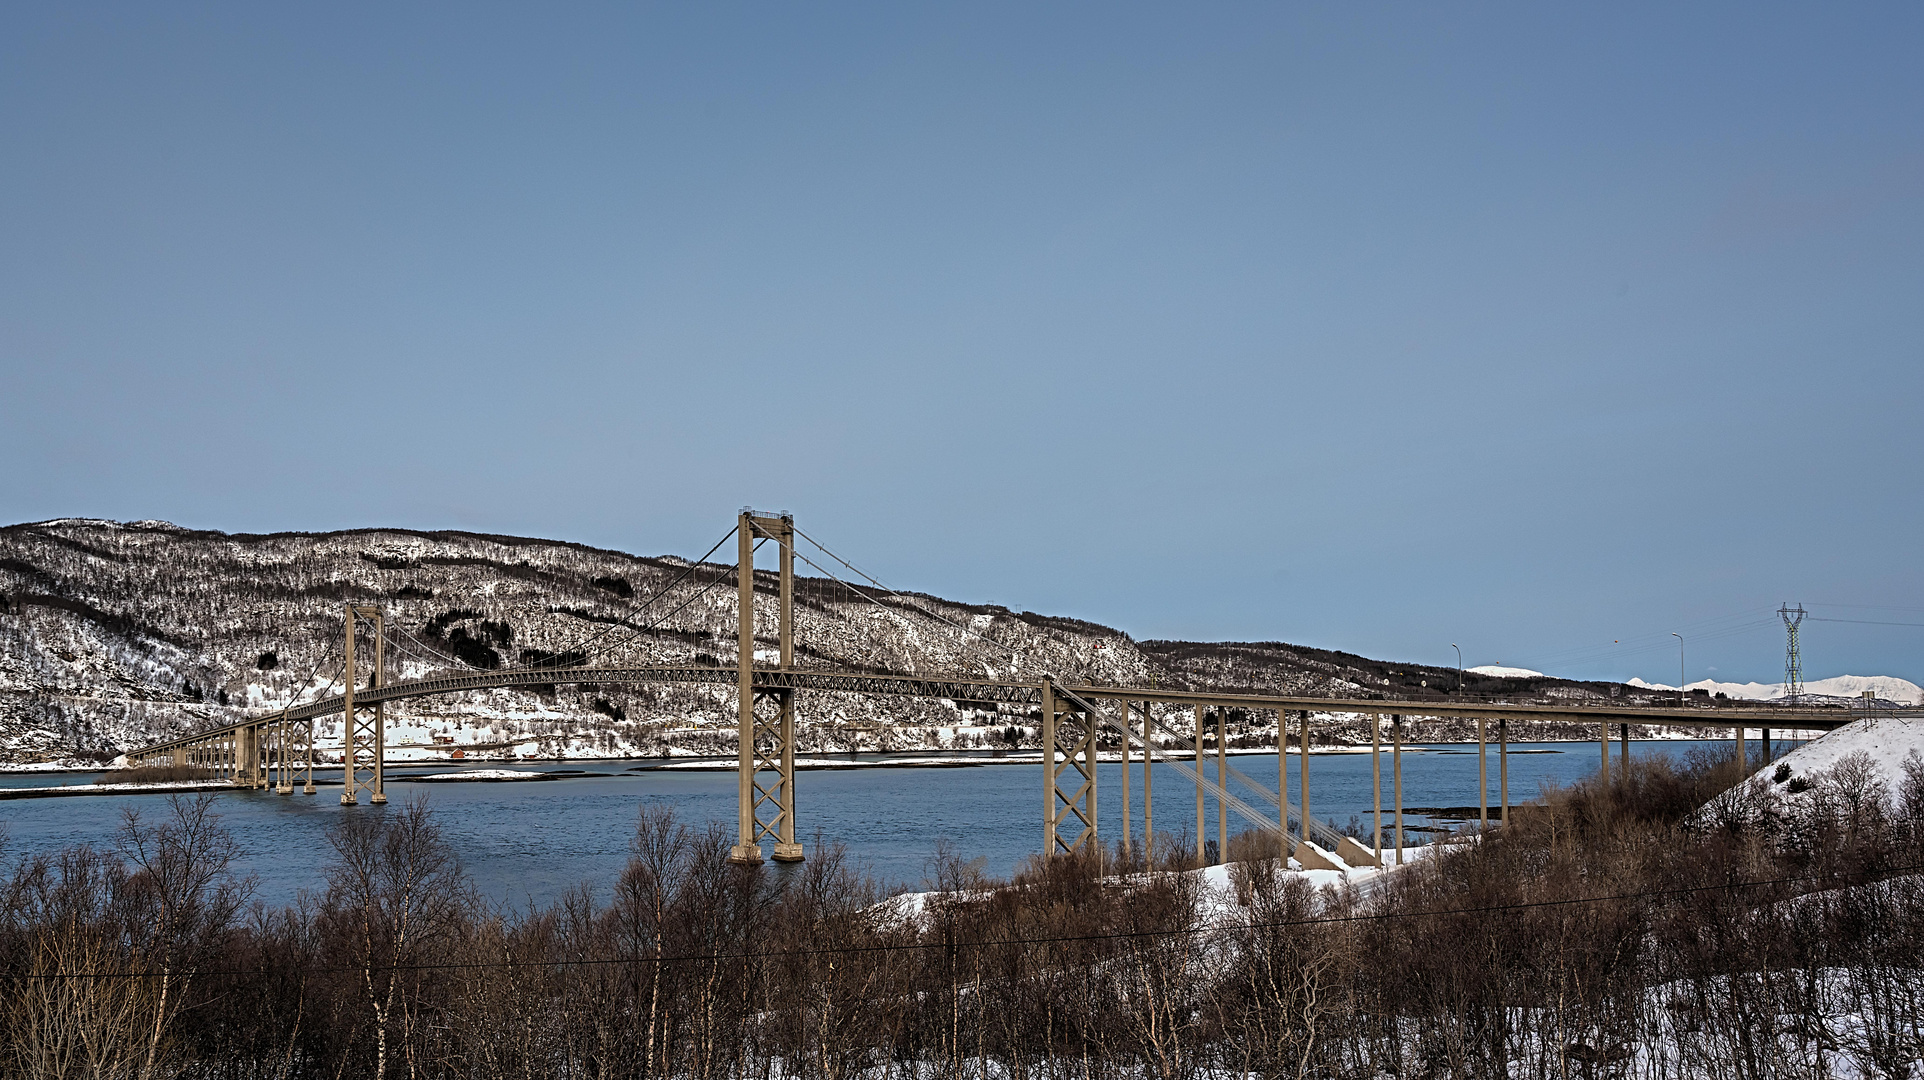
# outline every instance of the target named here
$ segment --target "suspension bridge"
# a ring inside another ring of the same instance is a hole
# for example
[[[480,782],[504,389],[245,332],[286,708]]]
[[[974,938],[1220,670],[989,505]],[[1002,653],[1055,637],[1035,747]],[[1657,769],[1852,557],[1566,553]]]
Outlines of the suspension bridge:
[[[1599,703],[1561,704],[1256,695],[1101,685],[1043,675],[1033,681],[796,666],[795,563],[797,557],[849,592],[893,611],[886,598],[940,621],[977,649],[1010,651],[1008,646],[887,589],[796,529],[792,516],[743,510],[733,531],[622,620],[534,665],[478,671],[441,656],[449,668],[417,678],[388,681],[388,646],[406,641],[376,605],[346,604],[340,692],[129,751],[129,764],[199,767],[242,787],[314,794],[315,720],[340,714],[344,727],[341,804],[384,803],[386,703],[499,688],[673,684],[734,687],[737,706],[738,834],[730,858],[742,864],[760,863],[766,852],[784,863],[803,860],[796,809],[796,697],[803,691],[1020,706],[1040,719],[1043,852],[1078,852],[1099,843],[1097,759],[1104,744],[1120,747],[1120,847],[1129,852],[1136,837],[1153,857],[1152,763],[1166,764],[1196,790],[1196,858],[1202,860],[1207,833],[1206,794],[1215,797],[1217,850],[1226,853],[1231,812],[1268,835],[1305,867],[1333,866],[1329,854],[1354,867],[1403,859],[1402,760],[1405,716],[1461,718],[1477,723],[1480,826],[1490,827],[1488,755],[1493,723],[1499,774],[1498,822],[1509,821],[1508,724],[1514,720],[1552,720],[1597,725],[1602,777],[1610,777],[1614,725],[1622,761],[1628,761],[1630,724],[1680,726],[1730,732],[1738,762],[1746,762],[1745,730],[1759,728],[1768,754],[1771,729],[1827,731],[1859,718],[1845,709],[1771,706],[1703,708]],[[641,666],[604,660],[727,580],[722,576],[643,626],[637,617],[684,585],[731,538],[736,539],[737,663]],[[1374,811],[1369,844],[1314,821],[1309,750],[1317,714],[1370,717]],[[1230,710],[1277,719],[1277,784],[1274,790],[1229,763],[1227,723]],[[1293,717],[1301,747],[1298,790],[1292,793],[1284,757]],[[847,582],[797,549],[798,536],[868,585]],[[756,550],[769,541],[779,546],[779,570],[757,571]],[[757,659],[757,620],[775,637],[773,664]],[[1140,760],[1141,827],[1135,830],[1130,776]],[[1384,757],[1390,760],[1390,849],[1385,848]],[[1232,777],[1258,804],[1231,788]]]

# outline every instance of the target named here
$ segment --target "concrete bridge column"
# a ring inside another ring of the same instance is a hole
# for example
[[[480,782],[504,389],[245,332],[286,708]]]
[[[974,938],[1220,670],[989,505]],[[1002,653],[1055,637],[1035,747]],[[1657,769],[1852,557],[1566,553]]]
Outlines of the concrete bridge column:
[[[1143,827],[1145,863],[1153,863],[1154,851],[1152,768],[1153,756],[1150,751],[1151,741],[1154,737],[1151,711],[1154,703],[1145,701],[1142,709],[1143,723],[1144,756],[1142,766],[1144,817]]]
[[[306,722],[305,731],[305,741],[303,751],[305,774],[304,794],[311,795],[316,793],[313,777],[314,741],[315,720],[311,718]]]
[[[1284,869],[1291,852],[1290,831],[1288,827],[1288,811],[1290,802],[1286,755],[1287,745],[1287,724],[1288,710],[1278,708],[1277,713],[1277,755],[1279,786],[1279,829],[1280,845],[1279,858]]]
[[[293,794],[292,773],[293,764],[291,754],[293,740],[292,733],[287,724],[284,722],[277,726],[278,734],[277,748],[280,771],[277,793],[283,795]]]
[[[1202,707],[1198,704],[1195,708],[1195,733],[1197,733],[1197,795],[1197,866],[1207,866],[1202,855],[1202,837],[1208,836],[1208,814],[1202,810]]]
[[[1392,714],[1393,758],[1393,790],[1396,863],[1401,866],[1404,861],[1404,831],[1401,765],[1402,719],[1401,714]]]
[[[1226,728],[1227,709],[1218,707],[1217,712],[1217,744],[1218,788],[1227,791]],[[1228,806],[1220,795],[1217,801],[1218,835],[1218,860],[1224,863],[1228,862],[1227,843],[1227,820]]]
[[[1477,720],[1478,744],[1479,808],[1480,833],[1488,833],[1489,817],[1486,755],[1487,733],[1486,729],[1487,723],[1486,718],[1480,717]]]
[[[1372,850],[1376,865],[1380,866],[1382,862],[1382,840],[1381,785],[1380,755],[1381,745],[1381,713],[1371,713],[1372,735],[1371,762],[1372,770],[1372,789],[1373,839]]]
[[[252,788],[258,786],[259,748],[259,729],[253,725],[235,729],[233,740],[235,751],[236,774],[235,779],[236,783]]]
[[[1300,769],[1301,791],[1301,842],[1305,844],[1310,842],[1311,805],[1310,798],[1310,760],[1311,734],[1310,711],[1304,709],[1301,738],[1301,754]]]
[[[1120,702],[1121,710],[1121,724],[1123,733],[1122,748],[1122,766],[1120,774],[1120,796],[1121,822],[1120,851],[1125,860],[1131,855],[1131,814],[1130,785],[1131,745],[1133,741],[1131,713],[1133,708],[1128,700]]]
[[[1501,816],[1501,824],[1505,826],[1509,825],[1510,807],[1507,768],[1507,718],[1498,718],[1498,725]]]

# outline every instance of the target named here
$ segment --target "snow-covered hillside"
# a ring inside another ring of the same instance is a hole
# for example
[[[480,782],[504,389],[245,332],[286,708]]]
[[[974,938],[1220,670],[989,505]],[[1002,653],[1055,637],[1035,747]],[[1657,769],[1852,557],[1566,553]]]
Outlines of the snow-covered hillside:
[[[341,666],[344,604],[379,606],[395,632],[388,656],[390,681],[453,668],[487,668],[598,656],[600,662],[733,664],[736,638],[733,567],[634,555],[549,540],[449,532],[358,530],[320,534],[229,535],[166,524],[69,519],[0,528],[0,767],[111,759],[118,751],[162,737],[227,723],[330,691]],[[1062,680],[1229,692],[1442,699],[1458,672],[1274,642],[1218,643],[1139,641],[1097,624],[915,594],[878,603],[823,577],[797,582],[798,667],[1035,680],[1047,672]],[[563,684],[409,701],[390,707],[391,748],[400,758],[463,755],[611,756],[733,752],[733,691],[692,685],[582,688]],[[814,751],[1034,745],[1028,710],[977,702],[900,700],[809,693],[800,701],[801,749]],[[1609,697],[1611,685],[1512,674],[1464,672],[1466,692],[1484,698],[1569,701]],[[1251,739],[1274,720],[1231,712],[1231,739]],[[773,603],[761,605],[758,654],[773,651]],[[339,744],[339,719],[321,724],[322,748]]]

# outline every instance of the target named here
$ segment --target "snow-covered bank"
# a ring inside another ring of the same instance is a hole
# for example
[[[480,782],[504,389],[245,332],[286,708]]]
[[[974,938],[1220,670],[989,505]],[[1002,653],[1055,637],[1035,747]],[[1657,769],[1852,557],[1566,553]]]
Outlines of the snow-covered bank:
[[[1403,864],[1396,865],[1394,849],[1384,851],[1384,867],[1364,865],[1352,866],[1331,852],[1311,844],[1316,856],[1334,868],[1308,868],[1291,856],[1284,871],[1318,889],[1354,887],[1366,893],[1400,871],[1414,867],[1442,852],[1446,845],[1442,842],[1406,847]],[[1204,923],[1213,927],[1232,927],[1246,920],[1247,912],[1235,882],[1235,864],[1219,864],[1192,870],[1137,872],[1109,876],[1101,879],[1106,885],[1121,885],[1144,880],[1147,875],[1169,873],[1192,881]],[[946,895],[938,889],[898,893],[875,905],[872,910],[890,920],[918,920],[936,898]],[[964,890],[960,895],[963,900],[987,900],[1000,885],[991,883],[981,888]],[[1473,842],[1473,838],[1459,837],[1452,842]],[[1276,864],[1273,859],[1264,861],[1271,868]]]
[[[1753,774],[1753,780],[1788,786],[1797,777],[1809,778],[1831,772],[1848,759],[1866,761],[1875,780],[1883,784],[1888,792],[1899,792],[1906,779],[1906,763],[1915,760],[1924,769],[1924,719],[1887,717],[1859,720],[1797,747]]]
[[[130,783],[84,784],[38,787],[0,788],[0,800],[78,796],[180,793],[231,788],[230,782],[223,780],[203,780],[144,784]]]
[[[526,782],[559,780],[565,778],[557,774],[544,772],[528,772],[494,769],[478,769],[449,773],[397,776],[392,778],[397,781],[436,783],[461,782]]]

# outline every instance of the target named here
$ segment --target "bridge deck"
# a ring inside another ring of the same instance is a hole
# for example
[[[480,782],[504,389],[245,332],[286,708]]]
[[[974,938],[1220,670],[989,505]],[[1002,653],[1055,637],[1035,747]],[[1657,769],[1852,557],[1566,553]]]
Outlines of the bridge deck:
[[[1090,698],[1269,711],[1282,710],[1472,718],[1627,723],[1716,728],[1749,727],[1829,731],[1860,718],[1860,713],[1840,708],[1803,708],[1744,705],[1662,707],[1603,704],[1548,705],[1504,702],[1479,702],[1252,695],[1154,689],[1077,685],[1075,693]],[[565,684],[608,685],[643,683],[683,683],[738,686],[738,668],[707,666],[613,666],[446,673],[353,692],[357,706],[475,690]],[[1040,704],[1041,684],[953,678],[756,668],[753,677],[756,687],[870,694],[1012,704]],[[343,712],[344,698],[339,695],[156,743],[131,751],[130,756],[157,753],[259,725],[300,721]],[[1919,709],[1892,715],[1924,715]]]

